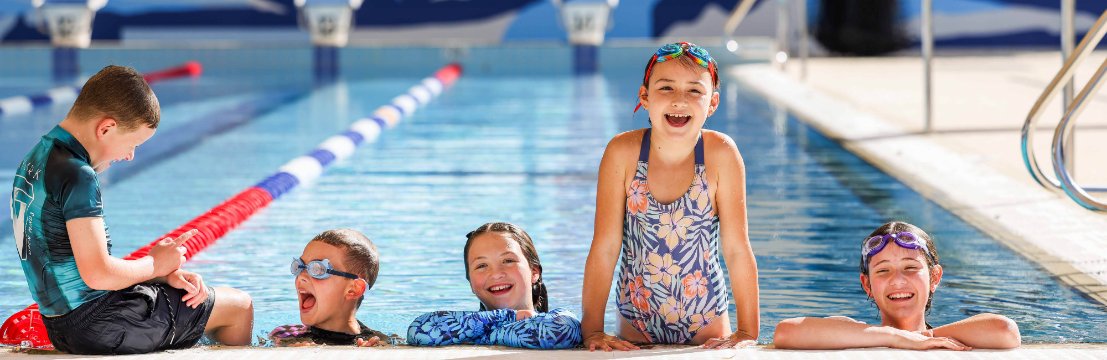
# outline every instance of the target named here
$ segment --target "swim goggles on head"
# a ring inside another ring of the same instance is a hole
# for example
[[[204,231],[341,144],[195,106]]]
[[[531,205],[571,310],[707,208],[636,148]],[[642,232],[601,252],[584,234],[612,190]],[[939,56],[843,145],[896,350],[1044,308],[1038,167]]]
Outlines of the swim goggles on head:
[[[302,260],[298,258],[293,258],[290,269],[293,276],[298,276],[303,270],[307,269],[307,274],[313,278],[321,280],[329,278],[332,275],[336,275],[352,279],[358,279],[359,276],[349,273],[336,270],[335,271],[328,259],[318,260],[314,260],[306,263]]]
[[[904,232],[874,236],[869,238],[863,243],[861,251],[864,263],[867,269],[871,257],[883,250],[890,241],[894,241],[898,245],[906,249],[919,249],[932,261],[929,250],[925,242],[917,238],[913,233],[904,231]]]
[[[694,62],[707,69],[711,75],[714,86],[718,84],[717,66],[715,61],[710,55],[707,50],[692,43],[686,42],[665,44],[658,49],[656,53],[652,56],[644,76],[643,84],[647,84],[651,74],[654,64],[674,59],[686,55],[690,57]],[[640,101],[635,108],[635,113],[641,106]]]

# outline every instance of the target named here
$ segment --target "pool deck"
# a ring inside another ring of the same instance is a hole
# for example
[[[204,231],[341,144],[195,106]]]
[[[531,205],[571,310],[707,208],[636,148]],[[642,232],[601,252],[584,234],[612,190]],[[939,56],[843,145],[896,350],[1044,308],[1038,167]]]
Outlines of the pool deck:
[[[818,351],[779,350],[762,346],[743,349],[710,350],[681,346],[664,346],[628,352],[590,352],[582,350],[562,350],[552,351],[524,350],[499,347],[458,346],[446,348],[422,349],[404,347],[367,349],[348,347],[269,348],[197,348],[125,357],[129,359],[182,359],[203,358],[207,360],[253,358],[264,358],[268,360],[288,359],[293,360],[324,358],[331,359],[462,359],[470,358],[489,359],[525,358],[530,360],[551,359],[619,359],[642,358],[687,359],[816,359],[830,358],[851,359],[885,359],[894,358],[902,360],[921,359],[1047,359],[1054,360],[1077,359],[1107,359],[1107,345],[1069,344],[1065,345],[1027,345],[1015,350],[998,351],[990,350],[976,350],[964,352],[942,351],[917,351],[882,349]],[[40,355],[27,355],[3,351],[0,358],[83,358],[88,357],[52,353]]]
[[[800,80],[797,63],[790,64],[785,73],[766,65],[744,65],[729,69],[731,75],[863,158],[1045,268],[1066,283],[1107,306],[1107,214],[1086,210],[1064,195],[1045,189],[1034,182],[1023,164],[1019,145],[1022,126],[1033,104],[1062,65],[1057,51],[937,56],[933,66],[933,133],[923,133],[923,62],[917,57],[849,58],[821,58],[810,60],[806,82]],[[1076,124],[1076,181],[1096,185],[1107,184],[1107,140],[1107,92],[1099,91]],[[1034,146],[1043,170],[1053,177],[1048,152],[1054,129],[1061,116],[1059,95],[1041,116]],[[1107,54],[1097,51],[1077,70],[1077,92]]]

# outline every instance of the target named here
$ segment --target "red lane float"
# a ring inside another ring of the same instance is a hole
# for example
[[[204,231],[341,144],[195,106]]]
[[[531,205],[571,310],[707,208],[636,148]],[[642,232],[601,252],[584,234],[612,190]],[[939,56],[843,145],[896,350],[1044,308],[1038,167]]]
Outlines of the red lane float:
[[[181,77],[198,77],[202,72],[202,67],[200,63],[195,61],[189,61],[181,65],[157,71],[147,73],[143,75],[144,79],[149,83],[153,83],[162,80],[171,79]]]

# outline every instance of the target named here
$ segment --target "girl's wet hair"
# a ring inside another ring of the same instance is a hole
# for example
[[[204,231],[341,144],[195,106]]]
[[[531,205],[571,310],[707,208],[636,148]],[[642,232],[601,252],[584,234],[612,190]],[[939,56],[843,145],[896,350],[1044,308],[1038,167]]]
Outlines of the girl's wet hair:
[[[546,288],[543,282],[542,269],[541,263],[531,237],[523,230],[519,227],[513,224],[504,222],[494,222],[492,223],[487,223],[470,232],[466,235],[467,239],[463,253],[466,279],[470,281],[468,257],[469,250],[474,239],[480,235],[489,232],[494,232],[508,235],[518,243],[524,256],[531,267],[536,269],[539,276],[539,280],[532,285],[532,300],[536,311],[541,312],[548,312],[548,301]],[[479,309],[482,311],[488,310],[482,302]]]
[[[870,238],[876,236],[880,236],[905,232],[909,232],[917,238],[925,243],[928,253],[924,257],[928,268],[932,273],[934,266],[939,265],[939,255],[935,244],[929,234],[917,226],[903,222],[893,221],[883,224],[862,240],[862,244]],[[869,268],[866,263],[864,257],[861,257],[859,269],[862,274],[868,276],[869,274]],[[934,292],[930,290],[925,310],[930,310]]]

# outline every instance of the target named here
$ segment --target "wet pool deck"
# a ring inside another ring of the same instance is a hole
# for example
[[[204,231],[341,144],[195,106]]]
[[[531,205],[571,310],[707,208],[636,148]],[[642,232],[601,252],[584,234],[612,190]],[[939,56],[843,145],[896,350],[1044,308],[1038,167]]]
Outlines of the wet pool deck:
[[[1062,194],[1047,190],[1035,183],[1024,166],[1019,145],[1022,125],[1037,98],[1062,65],[1056,51],[962,56],[939,56],[934,63],[933,133],[923,133],[922,62],[916,57],[854,58],[821,58],[810,61],[807,81],[800,81],[795,63],[784,73],[766,65],[747,65],[730,69],[730,74],[850,150],[1042,266],[1063,281],[1107,306],[1107,214],[1086,210]],[[1107,93],[1099,92],[1076,124],[1076,179],[1083,184],[1107,185]],[[1040,119],[1034,146],[1044,170],[1053,175],[1048,153],[1053,130],[1061,116],[1059,95]],[[1077,70],[1077,84],[1082,85],[1107,54],[1095,53]]]
[[[260,358],[268,360],[339,359],[511,359],[524,358],[529,360],[554,359],[621,359],[644,358],[688,359],[884,359],[895,358],[899,360],[926,359],[1045,359],[1056,360],[1079,359],[1107,359],[1107,345],[1072,344],[1068,345],[1026,345],[1019,349],[1003,351],[979,350],[964,352],[940,351],[916,351],[881,349],[842,350],[836,351],[809,351],[779,350],[761,346],[745,349],[723,350],[706,350],[693,347],[667,346],[628,352],[590,352],[582,350],[569,350],[547,351],[513,349],[497,347],[457,346],[448,348],[422,349],[405,347],[364,349],[349,347],[274,348],[197,348],[143,355],[122,357],[129,359],[183,359],[202,358],[206,360]],[[0,358],[16,357],[27,358],[83,358],[78,356],[56,354],[34,355],[14,354],[7,352],[0,354]]]

